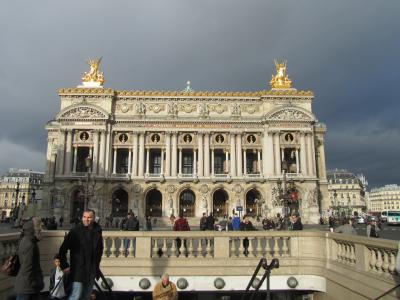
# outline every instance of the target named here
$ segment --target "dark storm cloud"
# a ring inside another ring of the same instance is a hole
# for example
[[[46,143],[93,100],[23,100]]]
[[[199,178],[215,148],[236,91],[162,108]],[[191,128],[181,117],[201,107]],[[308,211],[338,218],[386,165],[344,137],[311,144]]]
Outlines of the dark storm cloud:
[[[400,9],[398,1],[321,1],[159,1],[70,1],[63,3],[51,1],[9,1],[0,8],[1,45],[0,49],[1,135],[0,172],[14,166],[43,169],[46,144],[45,123],[59,111],[58,88],[78,86],[82,74],[87,68],[85,61],[88,57],[103,57],[102,69],[106,77],[106,86],[118,89],[159,90],[181,90],[190,79],[195,90],[233,90],[242,91],[268,89],[268,83],[274,70],[273,58],[284,58],[288,60],[288,73],[296,88],[315,91],[314,110],[319,120],[327,124],[328,129],[326,147],[328,167],[346,168],[356,173],[363,172],[374,186],[389,183],[400,183],[400,173],[395,171],[400,162],[397,153],[400,145],[398,112],[400,107],[396,91],[400,67],[400,42],[397,36],[400,28],[397,14]]]

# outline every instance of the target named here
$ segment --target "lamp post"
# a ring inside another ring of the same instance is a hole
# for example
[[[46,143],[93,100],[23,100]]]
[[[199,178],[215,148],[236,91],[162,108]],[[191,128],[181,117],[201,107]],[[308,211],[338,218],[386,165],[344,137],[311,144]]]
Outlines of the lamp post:
[[[348,196],[348,202],[347,204],[348,208],[347,206],[348,210],[348,217],[351,218],[352,216],[352,209],[350,196]]]
[[[90,155],[88,155],[85,159],[85,164],[87,172],[86,185],[84,203],[84,209],[86,212],[89,199],[89,188],[90,174],[90,170],[92,163],[92,159]]]
[[[334,202],[333,206],[334,214],[336,211],[338,206],[337,199],[337,193],[336,189],[334,190],[333,191]]]
[[[36,192],[35,188],[32,188],[31,199],[32,199],[32,203],[35,204],[36,204]]]
[[[18,180],[17,182],[17,186],[15,190],[16,191],[16,195],[14,207],[16,210],[18,203],[18,197],[20,189],[19,188],[20,184]]]

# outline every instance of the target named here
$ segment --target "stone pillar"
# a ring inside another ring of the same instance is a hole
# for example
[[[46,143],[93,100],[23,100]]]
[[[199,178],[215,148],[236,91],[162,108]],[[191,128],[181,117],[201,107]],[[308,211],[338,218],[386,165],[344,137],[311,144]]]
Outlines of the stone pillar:
[[[46,164],[46,174],[48,178],[53,178],[54,174],[54,170],[53,169],[54,165],[52,163],[52,147],[53,139],[48,137],[47,140],[47,145]]]
[[[203,133],[198,132],[198,175],[199,177],[203,177],[204,175],[204,171],[203,173],[204,167],[204,157],[203,152],[204,154],[203,139]]]
[[[205,133],[204,138],[204,175],[205,177],[209,177],[210,175],[210,146],[209,141],[210,143],[210,137],[209,133]]]
[[[151,149],[147,148],[146,155],[146,169],[145,174],[148,175],[149,173],[149,168],[150,154],[150,150]]]
[[[269,153],[268,152],[268,138],[269,136],[267,131],[264,131],[262,137],[262,172],[259,173],[262,174],[265,176],[269,175],[268,174],[268,162],[267,158]]]
[[[93,143],[94,143],[93,147],[92,166],[92,172],[95,176],[97,174],[98,168],[98,163],[99,145],[99,132],[100,131],[96,130],[93,132],[94,136]]]
[[[280,132],[278,132],[274,134],[274,145],[275,149],[274,153],[275,159],[275,175],[281,175],[281,160],[282,160],[280,156],[281,155],[280,150],[279,133]]]
[[[111,155],[113,148],[113,141],[111,127],[109,124],[108,128],[108,132],[105,134],[107,135],[106,142],[106,147],[105,151],[106,155],[105,170],[105,177],[108,177],[111,169],[112,168],[111,163]]]
[[[137,176],[138,174],[138,132],[133,132],[133,141],[132,160],[132,172],[131,170],[132,176]]]
[[[131,174],[131,169],[132,169],[131,165],[132,155],[132,148],[129,148],[128,151],[129,151],[128,158],[128,172],[126,173]]]
[[[145,146],[145,134],[146,133],[142,132],[139,137],[139,151],[138,170],[138,175],[139,177],[143,177],[144,176],[144,172]]]
[[[170,177],[171,175],[171,134],[170,132],[166,132],[166,158],[165,171],[165,175],[166,177]]]
[[[72,148],[72,130],[68,130],[67,133],[66,153],[65,168],[65,174],[69,175],[71,172],[71,168]]]
[[[305,138],[305,134],[306,133],[302,132],[300,134],[300,170],[303,175],[307,175],[308,173],[306,155],[307,151],[306,150]]]
[[[307,146],[308,149],[307,150],[308,168],[310,176],[311,175],[315,175],[314,168],[313,166],[315,165],[314,161],[312,145],[312,134],[307,134],[306,138]]]
[[[324,143],[325,142],[321,141],[318,146],[318,162],[319,178],[323,180],[326,180],[326,165],[325,158]]]
[[[274,174],[274,168],[275,170],[274,163],[274,147],[273,134],[272,132],[268,132],[267,135],[267,151],[266,155],[267,165],[266,174],[268,174],[270,176]]]
[[[161,149],[161,167],[160,174],[163,175],[164,173],[164,149]]]
[[[195,176],[197,173],[197,154],[196,149],[193,149],[193,175]]]
[[[299,171],[299,151],[296,147],[296,172],[298,175]]]
[[[235,149],[236,143],[235,138],[235,134],[232,133],[230,136],[230,173],[231,177],[236,177],[236,153]]]
[[[214,149],[211,149],[211,175],[214,176]]]
[[[105,159],[106,143],[105,138],[106,140],[106,135],[105,131],[100,131],[100,148],[99,163],[98,170],[100,175],[104,176],[105,166]]]
[[[78,148],[76,145],[74,148],[73,166],[73,173],[76,173],[77,165],[77,152]]]
[[[171,164],[172,177],[177,177],[177,160],[178,150],[177,146],[178,142],[177,141],[178,137],[178,133],[177,132],[173,132],[172,135],[172,166]]]
[[[116,174],[117,157],[117,148],[114,148],[113,163],[113,169],[112,174]]]
[[[225,150],[225,168],[224,172],[227,173],[229,172],[229,154],[228,150],[225,149],[224,152]]]
[[[260,149],[257,149],[257,155],[258,159],[257,164],[257,173],[262,174],[261,169],[261,154]]]
[[[57,154],[57,160],[56,164],[57,168],[57,173],[58,175],[62,175],[64,172],[64,165],[65,147],[65,130],[61,130],[59,133],[59,140]]]
[[[242,136],[241,134],[237,134],[236,137],[236,156],[237,162],[236,167],[237,175],[238,177],[242,177],[243,173],[242,153],[242,139],[241,141]]]
[[[179,148],[179,172],[178,174],[179,176],[182,175],[182,150],[183,149]]]
[[[247,175],[247,150],[245,149],[243,149],[243,174],[246,175]]]

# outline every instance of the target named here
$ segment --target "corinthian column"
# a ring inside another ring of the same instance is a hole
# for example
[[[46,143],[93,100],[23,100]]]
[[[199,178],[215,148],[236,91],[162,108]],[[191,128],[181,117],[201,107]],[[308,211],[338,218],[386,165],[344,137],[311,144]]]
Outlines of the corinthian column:
[[[209,177],[210,175],[210,146],[209,142],[210,138],[209,133],[205,133],[204,138],[204,175],[205,177]]]
[[[171,133],[169,132],[164,133],[166,134],[166,160],[165,171],[165,175],[166,177],[170,177],[171,175]]]
[[[313,154],[314,150],[313,152],[312,134],[307,134],[306,139],[307,137],[307,143],[308,149],[307,153],[308,159],[308,168],[310,175],[315,175],[314,167],[315,163],[314,157]]]
[[[59,140],[57,154],[57,163],[56,161],[57,169],[57,173],[58,175],[62,175],[64,172],[64,165],[65,147],[65,130],[61,130],[59,133]]]
[[[237,175],[238,177],[242,177],[243,172],[242,169],[243,164],[242,161],[242,139],[241,141],[242,136],[241,134],[237,134],[236,137],[236,157],[237,161],[236,165]]]
[[[137,176],[138,174],[138,132],[133,132],[133,140],[132,159],[132,172],[131,170],[132,176]]]
[[[275,170],[274,163],[274,147],[273,134],[272,132],[268,132],[267,135],[267,151],[266,155],[267,159],[267,171],[266,173],[270,176],[274,174],[274,168]]]
[[[139,140],[139,158],[138,175],[139,177],[143,177],[144,175],[144,165],[145,147],[145,133],[143,132],[144,133],[140,133]]]
[[[280,175],[281,173],[281,161],[282,161],[281,157],[280,148],[279,133],[275,133],[274,138],[274,143],[275,149],[274,153],[275,159],[275,173],[276,175]]]
[[[204,162],[203,153],[204,149],[203,144],[203,133],[198,132],[198,175],[199,177],[203,177],[204,173],[203,174],[204,166]]]
[[[178,137],[178,133],[177,132],[173,132],[172,135],[172,159],[171,172],[172,177],[177,177],[177,160],[178,150],[177,146],[178,142],[177,141]]]
[[[66,151],[65,170],[65,174],[69,175],[71,172],[71,167],[72,149],[72,130],[68,130],[67,133],[67,138]]]
[[[230,136],[230,173],[231,177],[236,177],[236,159],[235,138],[235,134],[232,133]]]
[[[95,130],[93,134],[94,134],[93,144],[94,142],[93,151],[93,160],[92,171],[95,176],[97,174],[98,166],[98,161],[99,143],[99,131],[97,130]]]
[[[308,173],[307,166],[306,153],[307,153],[305,141],[305,133],[301,132],[300,135],[300,167],[301,172],[303,175],[307,175]]]
[[[103,131],[100,131],[100,152],[99,159],[98,170],[100,175],[104,176],[105,166],[105,162],[106,140],[105,142],[106,136],[105,131],[101,130]]]

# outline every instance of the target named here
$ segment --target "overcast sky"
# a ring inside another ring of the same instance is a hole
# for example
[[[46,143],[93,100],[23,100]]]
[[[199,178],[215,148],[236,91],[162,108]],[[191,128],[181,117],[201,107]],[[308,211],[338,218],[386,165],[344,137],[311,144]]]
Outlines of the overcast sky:
[[[85,62],[89,57],[103,57],[101,68],[105,75],[105,87],[130,90],[183,90],[186,80],[191,80],[193,89],[216,91],[253,91],[269,89],[269,81],[274,71],[274,58],[288,60],[288,74],[297,89],[315,91],[314,112],[319,120],[327,125],[326,154],[328,168],[345,168],[355,173],[364,173],[371,187],[394,183],[400,184],[400,100],[398,88],[400,80],[400,1],[353,0],[319,1],[216,0],[104,1],[20,1],[2,1],[0,8],[0,84],[1,99],[0,173],[6,172],[9,167],[17,167],[44,170],[46,145],[45,123],[59,112],[60,102],[56,91],[63,87],[74,87],[81,83],[81,76],[88,68]]]

